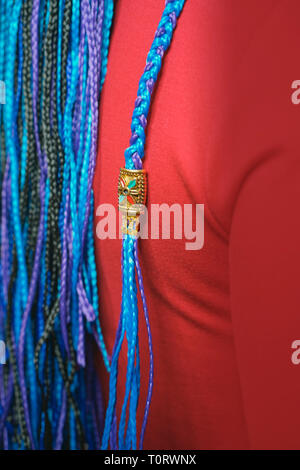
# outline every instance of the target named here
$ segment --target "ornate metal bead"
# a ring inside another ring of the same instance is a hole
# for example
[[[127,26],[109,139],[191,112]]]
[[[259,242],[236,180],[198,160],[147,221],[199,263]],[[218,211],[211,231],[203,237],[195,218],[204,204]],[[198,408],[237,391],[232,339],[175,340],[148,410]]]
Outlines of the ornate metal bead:
[[[118,187],[119,209],[122,213],[123,216],[122,221],[122,232],[136,237],[139,229],[139,216],[143,211],[146,201],[146,195],[147,183],[145,170],[132,170],[121,168],[120,171]]]
[[[121,167],[120,171],[118,188],[119,204],[119,210],[124,213],[126,213],[131,216],[139,214],[146,202],[146,190],[147,186],[146,179],[146,174],[145,170],[129,170]]]

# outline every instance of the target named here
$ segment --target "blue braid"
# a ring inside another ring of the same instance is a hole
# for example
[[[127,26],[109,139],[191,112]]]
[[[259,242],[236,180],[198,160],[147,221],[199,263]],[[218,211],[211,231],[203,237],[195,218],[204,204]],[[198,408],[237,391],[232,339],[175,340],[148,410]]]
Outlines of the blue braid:
[[[119,449],[137,449],[137,435],[136,416],[140,385],[140,373],[138,337],[138,317],[137,294],[136,271],[139,279],[138,287],[141,293],[148,332],[150,359],[150,375],[148,395],[140,439],[140,448],[142,447],[144,434],[152,391],[152,384],[153,366],[151,333],[148,322],[148,314],[143,285],[137,254],[136,244],[138,240],[133,235],[125,234],[123,239],[122,286],[121,330],[117,336],[112,358],[110,380],[109,399],[102,442],[102,449],[107,448],[110,434],[112,435],[111,445],[116,445],[114,438],[117,376],[118,359],[125,333],[128,345],[127,366],[125,393],[120,419],[118,436],[119,440]],[[161,68],[163,56],[170,45],[177,20],[186,0],[167,0],[166,5],[157,29],[154,40],[147,57],[146,66],[140,80],[132,118],[130,146],[125,150],[125,168],[142,170],[142,161],[144,154],[147,120],[151,102],[151,96]],[[128,423],[126,436],[125,431],[127,419]],[[128,400],[129,404],[128,417],[127,412]]]
[[[10,344],[7,352],[9,367],[0,371],[0,448],[18,449],[54,447],[99,448],[102,423],[95,417],[96,407],[89,401],[99,396],[99,385],[94,376],[88,387],[86,370],[76,366],[84,366],[89,347],[89,362],[92,356],[91,342],[97,344],[102,352],[106,368],[111,368],[98,316],[98,295],[93,233],[93,194],[89,192],[93,170],[90,166],[92,138],[97,132],[96,114],[99,96],[92,94],[92,87],[100,92],[100,81],[105,75],[113,6],[112,0],[97,0],[93,2],[81,0],[0,0],[0,80],[6,83],[6,104],[0,107],[1,158],[5,164],[1,166],[2,199],[0,240],[1,246],[0,271],[0,340],[9,332]],[[91,45],[98,47],[94,58],[103,58],[103,64],[90,64]],[[52,257],[51,249],[56,242],[58,247]],[[77,352],[77,365],[74,359],[74,347]],[[61,254],[65,266],[59,266]],[[14,382],[8,382],[7,375],[13,377]],[[101,32],[100,41],[95,32]],[[86,235],[82,236],[85,223]]]
[[[124,439],[126,420],[126,410],[128,401],[134,378],[134,366],[138,328],[137,288],[136,287],[135,272],[134,249],[134,239],[128,235],[123,241],[124,261],[123,268],[125,273],[123,286],[124,292],[123,311],[126,321],[126,330],[128,346],[128,357],[127,372],[125,394],[121,415],[119,427],[119,448],[124,450]],[[135,413],[132,417],[130,406],[129,416],[128,420],[130,425],[132,435],[136,434],[136,430]]]
[[[105,7],[103,25],[102,41],[101,56],[101,68],[100,83],[100,87],[102,88],[106,75],[107,69],[108,53],[110,37],[110,33],[113,15],[114,7],[114,0],[105,0]]]
[[[133,161],[137,159],[139,163],[139,167],[141,167],[141,160],[144,156],[145,134],[145,129],[147,125],[147,121],[151,100],[151,96],[160,70],[162,65],[162,60],[165,53],[170,45],[177,20],[184,6],[185,0],[166,1],[166,6],[156,32],[155,37],[147,57],[145,68],[140,80],[132,118],[131,129],[132,134],[131,137],[132,144],[126,149],[125,154],[126,168],[131,169],[137,168]]]

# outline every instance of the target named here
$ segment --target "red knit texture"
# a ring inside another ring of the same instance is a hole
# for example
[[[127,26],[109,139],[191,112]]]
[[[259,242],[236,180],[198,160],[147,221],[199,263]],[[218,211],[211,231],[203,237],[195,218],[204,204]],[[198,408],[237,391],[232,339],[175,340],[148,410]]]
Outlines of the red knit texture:
[[[205,204],[205,246],[200,251],[186,251],[185,240],[145,240],[140,242],[140,258],[152,327],[154,356],[154,389],[145,441],[145,449],[219,449],[300,448],[300,367],[291,363],[292,341],[300,338],[300,215],[300,107],[291,102],[292,82],[300,78],[299,38],[300,4],[298,0],[283,2],[279,0],[188,0],[180,18],[158,82],[149,119],[144,167],[148,173],[148,205],[155,203]],[[117,204],[117,184],[120,167],[124,166],[124,149],[129,146],[131,117],[139,81],[152,40],[164,7],[164,0],[118,0],[109,56],[107,76],[101,99],[98,159],[94,182],[95,208],[104,203]],[[95,236],[100,298],[100,316],[110,353],[113,345],[120,312],[121,292],[121,240],[100,240]],[[142,368],[139,429],[147,390],[148,361],[146,328],[140,315],[140,339]],[[124,348],[120,361],[120,386],[117,397],[122,400],[125,378],[126,352]],[[99,360],[106,398],[108,391],[107,376]],[[95,214],[95,227],[100,220]]]

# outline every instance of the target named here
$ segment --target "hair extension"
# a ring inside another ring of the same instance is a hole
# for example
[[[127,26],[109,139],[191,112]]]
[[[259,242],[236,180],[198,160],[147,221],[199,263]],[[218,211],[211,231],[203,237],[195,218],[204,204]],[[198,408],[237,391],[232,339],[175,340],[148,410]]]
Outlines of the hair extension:
[[[0,313],[0,339],[5,339],[7,351],[7,366],[0,369],[0,449],[99,449],[103,426],[103,411],[102,396],[98,379],[92,371],[94,345],[101,350],[107,370],[110,366],[98,316],[97,279],[92,232],[93,197],[92,186],[96,155],[99,93],[105,77],[110,30],[113,12],[113,0],[0,0],[0,45],[4,53],[0,59],[0,80],[6,84],[6,103],[0,106],[1,202]]]
[[[128,230],[130,218],[123,214],[125,232],[123,236],[122,257],[122,302],[119,328],[117,335],[111,363],[109,398],[102,441],[102,448],[106,450],[111,435],[111,445],[116,445],[116,393],[118,369],[118,360],[124,338],[126,334],[128,348],[125,392],[119,424],[118,439],[119,449],[136,449],[137,441],[136,415],[139,395],[139,364],[137,292],[136,273],[138,277],[138,286],[141,294],[148,335],[150,358],[150,367],[148,392],[142,427],[140,435],[140,449],[142,446],[151,398],[153,382],[153,360],[152,343],[148,313],[139,263],[137,255],[137,237],[134,233],[136,226],[131,227],[133,234]],[[165,8],[160,21],[146,61],[146,66],[139,83],[138,91],[132,118],[130,146],[125,150],[125,168],[131,170],[142,170],[142,160],[144,156],[145,134],[152,93],[162,64],[162,59],[171,42],[176,23],[184,5],[185,0],[167,0]],[[119,196],[123,199],[126,196]]]
[[[93,195],[92,184],[96,162],[99,96],[106,74],[110,32],[113,15],[114,0],[0,0],[0,81],[5,82],[6,94],[5,104],[0,104],[0,153],[1,157],[0,180],[1,199],[0,210],[1,225],[0,236],[0,339],[6,342],[7,366],[0,369],[0,449],[87,449],[108,448],[133,449],[142,448],[153,388],[153,355],[149,316],[138,257],[137,236],[138,220],[133,221],[133,232],[125,231],[122,244],[122,301],[119,325],[111,359],[107,352],[98,315],[97,275],[93,239]],[[140,80],[132,118],[130,146],[125,150],[125,169],[142,171],[147,122],[152,93],[162,64],[163,57],[171,42],[176,23],[184,4],[184,0],[167,0],[165,8],[148,55],[145,70]],[[148,337],[150,362],[148,391],[141,430],[137,430],[136,417],[140,394],[139,326],[137,296],[141,296]],[[128,346],[128,354],[125,393],[118,422],[116,411],[119,355],[125,338]],[[110,372],[109,399],[105,417],[101,388],[94,370],[94,354],[96,348],[101,352],[106,369]]]

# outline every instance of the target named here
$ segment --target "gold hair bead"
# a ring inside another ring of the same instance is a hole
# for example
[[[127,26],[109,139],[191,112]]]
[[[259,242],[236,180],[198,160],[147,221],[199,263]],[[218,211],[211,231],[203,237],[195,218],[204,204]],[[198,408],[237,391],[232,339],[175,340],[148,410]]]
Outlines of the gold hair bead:
[[[120,170],[118,186],[119,209],[123,215],[122,220],[122,233],[137,236],[139,229],[139,216],[143,211],[146,201],[146,197],[147,183],[145,170],[132,170],[121,168]]]

